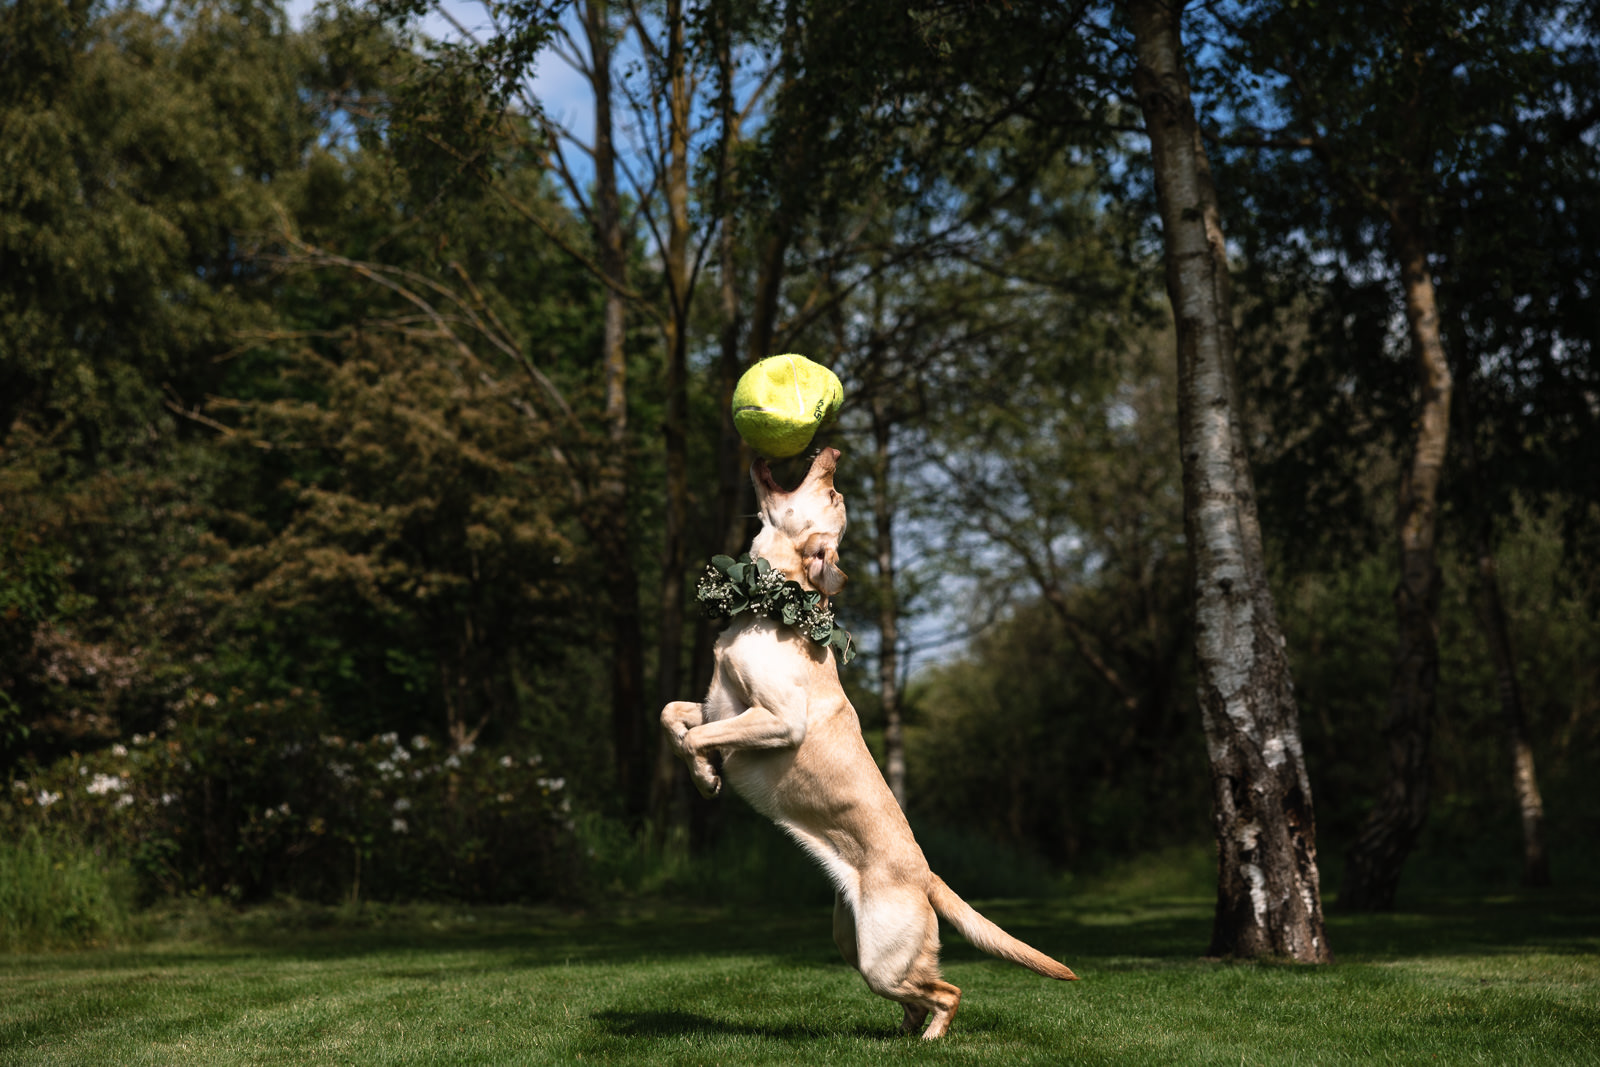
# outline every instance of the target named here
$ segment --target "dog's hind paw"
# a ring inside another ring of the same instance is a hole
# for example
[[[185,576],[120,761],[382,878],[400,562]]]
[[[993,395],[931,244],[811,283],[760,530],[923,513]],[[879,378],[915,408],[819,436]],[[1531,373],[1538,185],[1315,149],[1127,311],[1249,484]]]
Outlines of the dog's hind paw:
[[[697,759],[691,767],[691,776],[698,791],[702,796],[708,799],[714,799],[719,796],[722,789],[722,779],[709,760]]]

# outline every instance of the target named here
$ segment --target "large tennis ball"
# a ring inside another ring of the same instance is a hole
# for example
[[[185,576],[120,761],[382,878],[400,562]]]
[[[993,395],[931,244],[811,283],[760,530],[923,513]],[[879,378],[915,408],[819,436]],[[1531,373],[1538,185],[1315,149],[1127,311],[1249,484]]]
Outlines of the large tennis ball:
[[[836,412],[843,399],[841,382],[831,370],[796,353],[768,357],[751,366],[740,379],[733,394],[732,414],[736,430],[758,454],[777,460],[797,455],[807,447],[823,422]]]

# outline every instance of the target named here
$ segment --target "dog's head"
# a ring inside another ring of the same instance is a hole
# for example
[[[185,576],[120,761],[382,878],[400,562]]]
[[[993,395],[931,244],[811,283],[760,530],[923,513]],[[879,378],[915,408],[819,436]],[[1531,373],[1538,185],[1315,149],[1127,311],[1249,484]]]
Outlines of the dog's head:
[[[757,459],[751,471],[763,528],[751,545],[752,555],[767,558],[774,566],[793,579],[830,597],[840,591],[848,579],[838,565],[838,550],[848,522],[843,497],[833,486],[840,451],[827,447],[818,454],[801,484],[790,492],[778,485],[765,461]]]

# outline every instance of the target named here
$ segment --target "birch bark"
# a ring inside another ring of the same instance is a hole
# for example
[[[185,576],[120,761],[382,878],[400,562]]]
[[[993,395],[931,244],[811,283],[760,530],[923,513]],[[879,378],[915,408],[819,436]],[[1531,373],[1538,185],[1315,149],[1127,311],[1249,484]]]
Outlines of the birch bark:
[[[1149,134],[1164,238],[1167,286],[1178,336],[1180,434],[1185,500],[1185,525],[1194,583],[1198,695],[1212,772],[1214,827],[1218,850],[1218,890],[1210,954],[1246,958],[1274,956],[1309,962],[1331,960],[1322,913],[1313,811],[1288,663],[1267,580],[1235,381],[1231,298],[1220,216],[1183,61],[1179,0],[1128,0],[1135,43],[1134,86]]]
[[[1497,564],[1487,531],[1479,531],[1477,573],[1479,590],[1477,614],[1495,668],[1496,684],[1512,775],[1512,783],[1523,836],[1523,886],[1542,887],[1552,884],[1544,835],[1544,810],[1510,636],[1506,613],[1500,591]]]
[[[1448,441],[1452,377],[1441,336],[1436,294],[1421,234],[1418,208],[1410,197],[1400,197],[1390,208],[1391,235],[1402,278],[1406,316],[1422,395],[1410,463],[1402,474],[1397,509],[1397,535],[1401,572],[1395,595],[1398,630],[1397,647],[1384,734],[1388,756],[1387,774],[1378,800],[1349,852],[1339,900],[1341,907],[1371,911],[1393,909],[1403,866],[1428,816],[1431,785],[1431,744],[1439,663],[1437,622],[1440,579],[1435,550],[1439,491]]]

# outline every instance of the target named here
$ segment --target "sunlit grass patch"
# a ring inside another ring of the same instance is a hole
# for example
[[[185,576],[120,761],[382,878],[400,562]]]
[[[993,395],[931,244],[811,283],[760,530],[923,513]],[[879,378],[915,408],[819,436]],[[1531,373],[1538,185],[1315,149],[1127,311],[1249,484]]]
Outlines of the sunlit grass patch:
[[[982,955],[950,935],[945,970],[965,995],[951,1038],[929,1045],[897,1035],[898,1008],[872,995],[835,956],[826,908],[715,908],[649,901],[610,902],[583,913],[555,909],[416,907],[326,910],[300,905],[164,920],[166,933],[136,948],[0,957],[0,1063],[476,1063],[863,1064],[917,1062],[965,1064],[1600,1063],[1600,914],[1583,895],[1480,900],[1445,897],[1395,917],[1333,915],[1330,930],[1340,962],[1322,967],[1203,960],[1210,919],[1208,899],[1167,895],[1141,904],[1138,895],[1104,888],[1048,901],[994,901],[981,905],[989,916],[1072,965],[1085,980],[1058,984]]]

